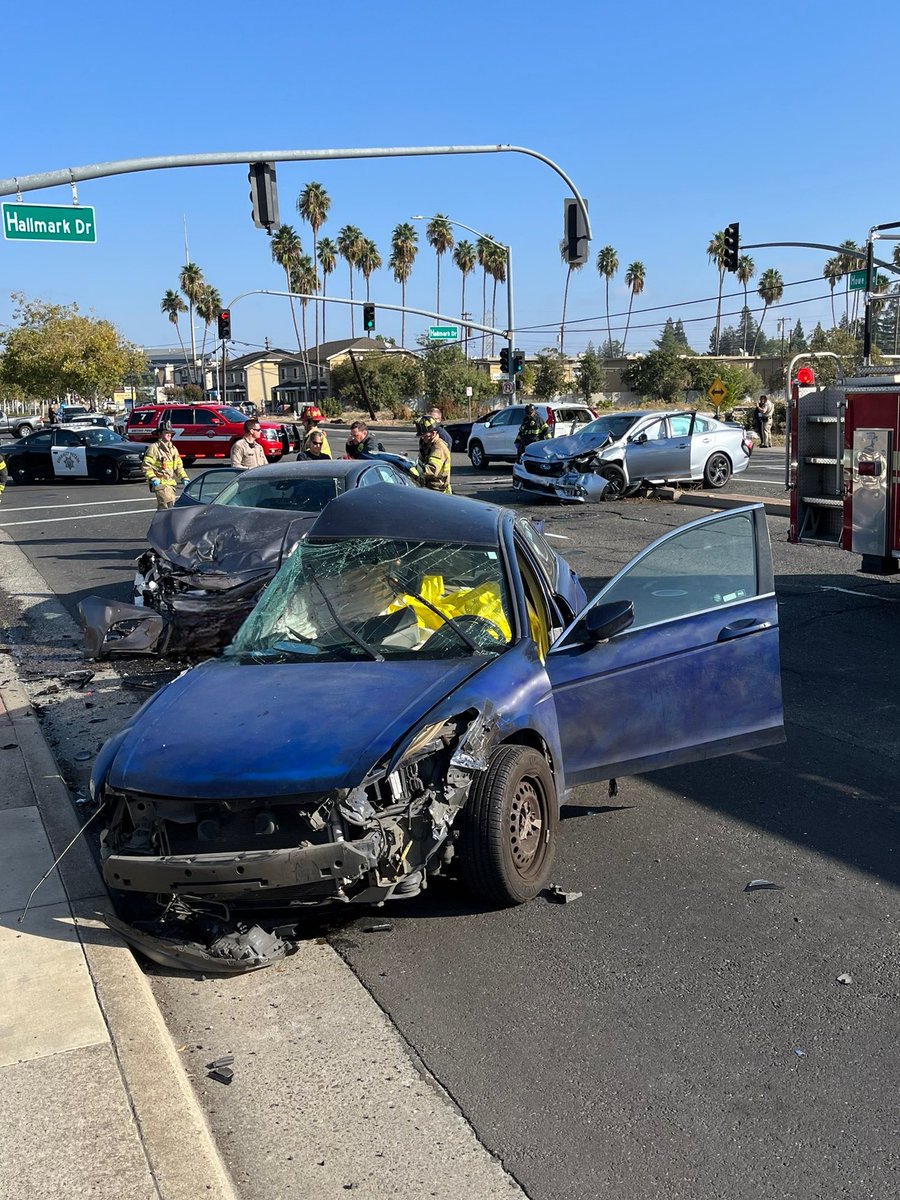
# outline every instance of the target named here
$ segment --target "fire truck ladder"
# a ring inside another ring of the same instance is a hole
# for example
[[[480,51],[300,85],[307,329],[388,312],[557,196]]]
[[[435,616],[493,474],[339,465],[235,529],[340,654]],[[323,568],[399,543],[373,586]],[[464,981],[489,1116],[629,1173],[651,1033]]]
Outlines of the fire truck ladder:
[[[788,420],[785,450],[786,486],[796,492],[797,541],[837,544],[841,537],[844,503],[842,470],[844,431],[843,387],[832,386],[791,397],[794,421]],[[843,371],[838,357],[828,351],[817,354],[799,354],[789,363],[787,379],[791,380],[796,362],[805,357],[835,357],[843,385]]]

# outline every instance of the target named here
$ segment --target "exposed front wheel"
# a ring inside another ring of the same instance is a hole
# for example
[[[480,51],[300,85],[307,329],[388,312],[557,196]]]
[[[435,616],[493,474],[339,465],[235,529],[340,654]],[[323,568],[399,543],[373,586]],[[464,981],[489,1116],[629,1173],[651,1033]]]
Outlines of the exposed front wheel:
[[[476,441],[469,446],[469,454],[470,460],[474,468],[478,470],[487,468],[489,464],[489,460],[484,451],[482,444]]]
[[[719,452],[713,454],[707,462],[704,471],[704,479],[708,487],[717,489],[726,485],[731,476],[732,470],[730,461],[726,454]]]
[[[487,769],[475,785],[461,814],[460,869],[464,883],[478,897],[490,903],[505,906],[521,904],[535,897],[546,885],[554,861],[558,836],[559,814],[554,780],[547,761],[540,753],[528,747],[504,746],[494,755]]]
[[[618,499],[625,495],[628,486],[624,472],[620,467],[612,464],[602,466],[596,471],[599,476],[607,480],[607,486],[603,494],[603,499]]]
[[[14,463],[9,469],[11,475],[15,482],[19,484],[27,484],[32,482],[32,475],[30,470],[26,465]]]

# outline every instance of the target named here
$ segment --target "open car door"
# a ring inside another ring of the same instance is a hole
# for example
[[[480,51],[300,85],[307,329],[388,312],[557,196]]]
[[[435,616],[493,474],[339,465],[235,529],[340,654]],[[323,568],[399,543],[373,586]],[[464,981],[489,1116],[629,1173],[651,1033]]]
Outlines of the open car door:
[[[779,663],[778,620],[770,546],[763,505],[754,505],[697,520],[660,538],[625,566],[552,645],[546,664],[556,705],[566,781],[569,785],[641,772],[784,741],[783,713]],[[633,620],[623,617],[628,602],[633,606]]]

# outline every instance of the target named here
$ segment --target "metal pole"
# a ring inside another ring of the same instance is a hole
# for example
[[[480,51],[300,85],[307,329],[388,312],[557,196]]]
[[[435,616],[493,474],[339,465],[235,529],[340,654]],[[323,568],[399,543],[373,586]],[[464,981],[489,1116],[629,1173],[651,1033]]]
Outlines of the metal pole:
[[[741,250],[757,248],[787,247],[811,248],[832,251],[842,254],[846,253],[846,249],[828,244],[791,241],[748,244],[741,243]],[[878,266],[890,271],[895,274],[900,274],[900,266],[878,259],[873,259],[873,263]]]
[[[864,365],[868,368],[871,364],[871,296],[873,289],[873,231],[870,231],[866,247],[866,287],[864,321],[863,350]]]
[[[507,315],[508,325],[507,336],[509,359],[508,379],[512,386],[511,396],[515,396],[515,372],[513,359],[514,349],[514,310],[512,272],[512,246],[506,245],[507,273]]]

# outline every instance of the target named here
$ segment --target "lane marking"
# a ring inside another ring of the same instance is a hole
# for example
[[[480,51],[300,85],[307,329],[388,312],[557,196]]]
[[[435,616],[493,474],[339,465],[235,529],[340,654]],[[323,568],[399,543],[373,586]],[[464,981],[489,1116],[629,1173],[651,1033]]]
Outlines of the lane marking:
[[[73,521],[114,517],[142,513],[155,512],[156,508],[147,507],[143,508],[127,510],[123,512],[76,515],[53,518],[44,518],[10,522],[0,521],[0,528],[8,528],[25,525],[54,523],[65,521]]]
[[[886,602],[899,602],[900,598],[874,595],[870,593],[852,590],[835,586],[828,586],[820,585],[819,590],[835,592],[871,599],[880,600]]]
[[[41,505],[35,506],[9,508],[4,506],[4,512],[15,512],[42,511],[45,509],[60,509],[78,507],[76,508],[95,506],[117,504],[132,504],[137,502],[133,497],[128,499],[96,501],[64,504]]]

